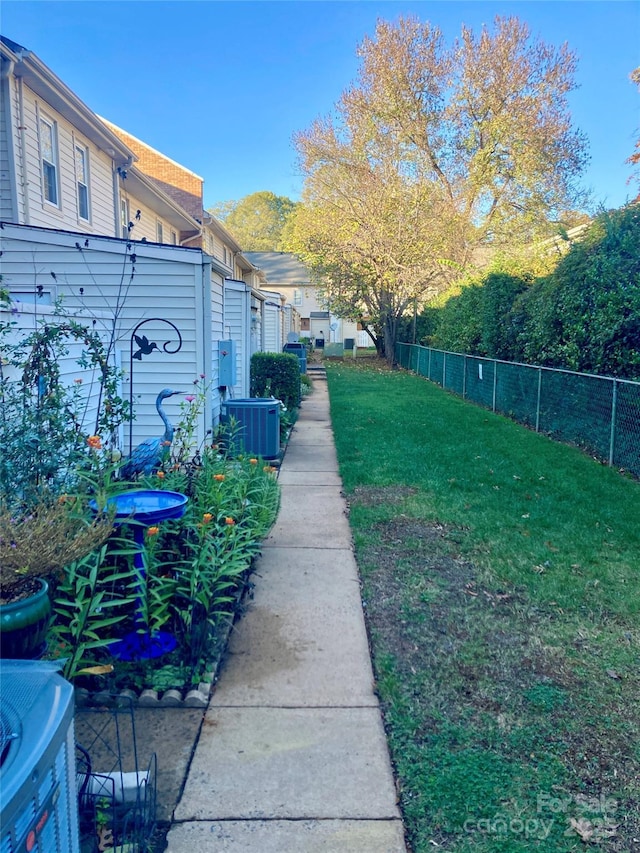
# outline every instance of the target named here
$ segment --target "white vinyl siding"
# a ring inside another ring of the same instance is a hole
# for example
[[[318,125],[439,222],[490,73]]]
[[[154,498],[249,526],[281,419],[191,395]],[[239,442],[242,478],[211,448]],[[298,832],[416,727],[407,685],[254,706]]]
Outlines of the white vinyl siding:
[[[72,388],[84,405],[78,407],[78,412],[82,413],[81,431],[87,436],[95,433],[100,389],[99,369],[82,367],[80,363],[83,357],[84,343],[68,337],[65,341],[65,352],[57,359],[61,383],[68,388]],[[12,313],[0,307],[0,319],[11,322],[10,340],[16,341],[33,332],[45,321],[55,324],[60,322],[60,316],[50,302],[45,304],[40,300],[35,301],[32,293],[31,300],[24,299],[17,312]],[[93,322],[96,318],[94,314],[83,314],[79,312],[73,316],[75,321],[90,328],[95,328]],[[108,345],[107,324],[99,332],[103,345]],[[8,379],[18,378],[15,374],[5,368]],[[115,365],[113,354],[110,363]]]
[[[280,352],[282,347],[280,334],[281,330],[280,307],[268,299],[264,302],[263,317],[264,326],[263,333],[263,347],[265,352]]]
[[[251,289],[242,281],[226,281],[224,295],[224,337],[234,340],[236,344],[236,357],[237,383],[233,388],[233,396],[239,398],[249,397],[250,362],[251,350],[250,335],[251,313]]]
[[[24,86],[23,93],[23,132],[15,131],[14,137],[18,193],[17,205],[20,223],[114,236],[114,205],[113,162],[110,156],[101,150],[76,129],[64,118],[35,96],[31,90]],[[55,120],[57,133],[59,206],[55,206],[45,201],[41,176],[39,118]],[[90,221],[79,219],[77,199],[75,145],[86,147],[89,157],[90,170],[89,179]],[[24,159],[21,146],[24,139]]]
[[[121,237],[135,241],[143,241],[157,243],[164,243],[163,237],[170,232],[172,225],[167,219],[158,217],[158,213],[135,197],[134,193],[125,191],[129,188],[125,180],[124,185],[124,191],[121,190],[120,200],[121,206]],[[126,218],[122,206],[125,202],[127,206]],[[127,222],[132,222],[131,230],[127,231]]]
[[[133,397],[134,403],[133,444],[162,433],[162,425],[155,409],[155,398],[163,387],[172,387],[187,393],[202,372],[212,379],[212,388],[217,381],[217,348],[214,375],[210,364],[214,340],[216,349],[222,330],[222,283],[212,278],[200,250],[177,247],[136,244],[127,251],[127,241],[91,237],[88,247],[77,248],[78,235],[7,225],[3,233],[3,281],[9,289],[34,286],[34,270],[42,270],[42,283],[49,286],[51,272],[56,273],[58,294],[63,296],[67,311],[78,311],[84,316],[97,316],[96,331],[108,334],[113,308],[126,293],[117,324],[116,351],[124,372],[123,397],[129,399],[130,363],[133,363]],[[131,360],[132,331],[141,320],[159,317],[174,323],[183,339],[179,352],[171,352],[177,341],[176,334],[166,322],[148,322],[140,331],[159,347],[141,360]],[[202,442],[213,418],[218,416],[217,395],[212,396],[214,407],[198,426],[198,442]],[[174,422],[179,418],[181,396],[167,400],[166,410]],[[124,452],[128,451],[128,424],[124,431]],[[135,264],[131,259],[131,250],[135,255]],[[136,272],[131,279],[132,264]]]
[[[219,373],[219,341],[224,338],[224,283],[220,274],[212,269],[210,285],[210,318],[211,362],[211,396],[213,411],[213,420],[211,426],[217,424],[220,408]]]

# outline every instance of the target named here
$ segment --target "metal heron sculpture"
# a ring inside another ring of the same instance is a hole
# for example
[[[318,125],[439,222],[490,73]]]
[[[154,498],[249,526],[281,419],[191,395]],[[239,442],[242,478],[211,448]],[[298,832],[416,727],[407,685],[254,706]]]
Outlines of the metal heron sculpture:
[[[164,424],[165,430],[163,435],[155,438],[146,439],[134,448],[122,469],[122,476],[126,479],[131,479],[139,474],[150,474],[159,469],[167,456],[174,436],[174,427],[170,422],[163,408],[162,403],[165,399],[183,392],[165,388],[158,395],[155,403],[157,412]]]

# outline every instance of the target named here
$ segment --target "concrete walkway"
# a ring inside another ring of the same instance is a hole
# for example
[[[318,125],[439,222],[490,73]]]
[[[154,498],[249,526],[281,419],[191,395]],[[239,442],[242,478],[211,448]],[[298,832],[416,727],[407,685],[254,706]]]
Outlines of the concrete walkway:
[[[228,658],[206,714],[196,751],[168,838],[168,853],[404,853],[403,830],[378,702],[376,698],[360,596],[359,582],[341,488],[330,420],[326,382],[316,378],[313,393],[305,399],[281,469],[282,504],[277,523],[266,541],[257,567],[254,598],[232,635]]]

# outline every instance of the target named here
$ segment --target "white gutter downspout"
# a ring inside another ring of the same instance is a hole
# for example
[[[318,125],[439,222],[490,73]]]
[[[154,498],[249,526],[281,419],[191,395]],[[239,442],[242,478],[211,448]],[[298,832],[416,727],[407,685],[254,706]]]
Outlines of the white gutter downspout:
[[[120,191],[118,170],[115,163],[115,160],[112,159],[112,177],[113,185],[114,207],[114,236],[122,238],[120,219]]]
[[[18,84],[19,110],[19,124],[21,155],[21,174],[23,198],[24,220],[24,225],[30,225],[29,195],[28,184],[26,169],[26,152],[25,148],[26,142],[24,118],[23,79],[17,76]]]
[[[2,90],[2,96],[5,100],[7,105],[8,119],[8,124],[10,131],[7,135],[7,143],[9,147],[9,155],[12,168],[10,170],[10,190],[13,201],[12,204],[12,218],[19,224],[18,193],[13,126],[13,103],[11,79],[13,75],[16,61],[8,59],[0,64],[1,69],[0,74],[0,90],[6,89],[6,100],[4,92]]]
[[[198,233],[189,237],[179,241],[178,245],[182,247],[187,247],[186,245],[194,240],[202,238],[203,231],[202,226]],[[200,247],[195,247],[198,248]]]

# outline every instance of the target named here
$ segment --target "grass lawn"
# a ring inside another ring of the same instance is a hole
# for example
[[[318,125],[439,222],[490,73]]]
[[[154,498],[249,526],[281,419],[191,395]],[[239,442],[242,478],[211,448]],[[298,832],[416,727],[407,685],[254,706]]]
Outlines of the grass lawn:
[[[640,850],[640,485],[571,448],[553,442],[502,417],[457,399],[421,378],[370,362],[327,363],[333,426],[361,574],[377,682],[399,784],[400,800],[413,853],[436,850],[514,853],[518,851],[573,851],[589,846],[609,851]]]

